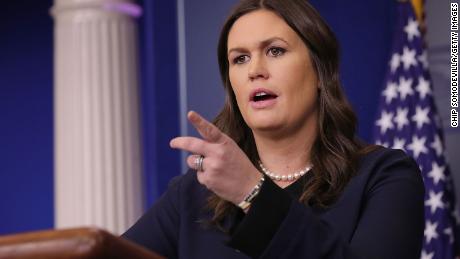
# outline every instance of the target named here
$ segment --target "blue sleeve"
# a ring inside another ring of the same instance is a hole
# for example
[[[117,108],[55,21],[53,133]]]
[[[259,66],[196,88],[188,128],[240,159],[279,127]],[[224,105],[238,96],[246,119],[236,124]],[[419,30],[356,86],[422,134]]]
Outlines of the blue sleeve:
[[[424,188],[419,169],[413,160],[401,152],[392,152],[389,156],[374,162],[372,167],[367,168],[369,176],[364,188],[350,191],[357,191],[362,198],[362,207],[350,240],[344,240],[337,230],[314,213],[311,207],[306,206],[291,198],[286,192],[271,181],[266,181],[248,213],[238,227],[228,245],[241,251],[254,258],[308,258],[312,259],[323,258],[339,259],[346,258],[371,258],[414,259],[419,258],[423,239],[424,219]],[[347,206],[346,202],[340,206]]]
[[[176,177],[171,181],[167,190],[143,216],[130,228],[121,236],[154,251],[168,258],[177,258],[177,243],[179,232],[179,222],[180,222],[178,206],[179,202],[179,193],[180,177]]]

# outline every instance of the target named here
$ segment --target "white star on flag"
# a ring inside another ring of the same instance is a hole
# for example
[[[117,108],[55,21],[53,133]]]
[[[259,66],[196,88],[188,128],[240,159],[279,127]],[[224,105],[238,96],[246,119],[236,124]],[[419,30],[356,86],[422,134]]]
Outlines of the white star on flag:
[[[449,237],[449,243],[453,244],[452,243],[454,242],[454,238],[452,228],[449,227],[447,228],[442,232],[445,234]]]
[[[415,50],[411,50],[407,47],[404,47],[403,49],[403,53],[401,57],[401,61],[403,62],[404,69],[407,70],[409,69],[411,65],[414,66],[418,65],[417,64],[416,57],[416,52]]]
[[[421,255],[421,259],[433,259],[434,253],[435,252],[428,253],[424,250],[423,250]]]
[[[429,111],[429,108],[427,107],[423,109],[419,106],[416,107],[416,112],[412,119],[416,124],[418,129],[422,128],[422,127],[424,123],[429,124],[430,122],[428,115]]]
[[[440,166],[435,162],[433,160],[432,164],[432,168],[430,172],[428,174],[429,177],[432,178],[435,184],[438,184],[440,180],[445,180],[446,178],[445,173],[444,175],[445,166]]]
[[[437,193],[430,191],[429,194],[429,199],[425,201],[425,206],[429,206],[432,214],[434,214],[438,208],[440,209],[444,208],[445,204],[442,201],[443,192],[441,191]]]
[[[431,143],[430,147],[432,147],[435,151],[437,156],[440,156],[442,154],[443,148],[441,140],[438,134],[437,134],[434,139],[435,140]]]
[[[387,147],[390,145],[386,142],[382,142],[379,140],[377,140],[376,143],[376,145],[385,146],[383,147]]]
[[[393,115],[391,112],[387,113],[388,112],[384,111],[383,110],[381,118],[375,123],[380,127],[382,133],[385,133],[388,129],[392,129],[394,127],[392,121]]]
[[[418,28],[418,24],[417,20],[412,19],[412,18],[413,17],[409,18],[408,23],[404,28],[404,30],[407,34],[409,42],[410,41],[412,41],[414,37],[416,37],[420,36],[420,32]]]
[[[390,67],[392,72],[396,71],[397,67],[398,68],[401,61],[400,56],[398,53],[394,53],[392,56],[390,63]]]
[[[432,93],[430,86],[430,82],[426,80],[421,76],[418,79],[418,84],[416,87],[416,89],[419,94],[422,100],[423,99],[424,99],[427,95]]]
[[[385,96],[385,99],[387,103],[390,103],[392,99],[394,99],[398,97],[398,92],[397,90],[398,86],[396,83],[390,82],[387,86],[385,90],[384,90],[382,94]]]
[[[436,229],[438,225],[438,223],[437,222],[433,223],[431,221],[427,221],[426,224],[424,232],[424,235],[428,243],[433,239],[434,239],[438,238],[438,234]]]
[[[409,125],[409,121],[407,115],[408,117],[408,108],[397,108],[397,113],[394,119],[397,125],[398,130],[401,130],[405,125]]]
[[[428,65],[429,65],[427,57],[427,53],[425,49],[418,57],[419,62],[421,63],[424,69],[428,69]]]
[[[398,149],[405,150],[405,140],[403,138],[399,139],[400,138],[395,138],[392,148],[394,149]]]
[[[408,145],[407,144],[407,149],[412,151],[415,159],[418,159],[418,157],[421,153],[425,153],[425,155],[428,151],[426,147],[425,148],[426,137],[424,137],[418,138],[415,134],[412,138],[412,142]]]
[[[399,83],[398,90],[401,96],[401,100],[405,100],[406,96],[411,95],[414,93],[414,92],[411,85],[412,85],[413,80],[411,78],[407,79],[405,79],[402,75],[399,79]]]

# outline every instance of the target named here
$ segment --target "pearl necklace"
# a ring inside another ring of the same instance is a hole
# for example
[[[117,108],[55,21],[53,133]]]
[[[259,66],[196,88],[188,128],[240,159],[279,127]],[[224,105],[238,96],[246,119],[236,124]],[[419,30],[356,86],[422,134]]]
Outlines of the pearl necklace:
[[[302,170],[298,172],[292,174],[282,175],[276,174],[271,172],[263,166],[262,162],[260,161],[259,160],[259,165],[263,172],[273,180],[278,181],[290,181],[295,180],[299,178],[311,170],[312,166],[309,165],[307,166]]]

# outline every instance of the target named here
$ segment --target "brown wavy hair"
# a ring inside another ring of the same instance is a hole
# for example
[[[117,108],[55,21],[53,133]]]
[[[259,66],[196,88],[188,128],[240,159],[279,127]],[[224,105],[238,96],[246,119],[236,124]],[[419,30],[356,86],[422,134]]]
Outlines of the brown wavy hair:
[[[247,13],[262,9],[272,11],[278,15],[297,33],[309,50],[319,81],[318,120],[317,130],[318,134],[311,149],[311,161],[314,166],[311,172],[314,178],[304,186],[300,201],[306,204],[328,207],[337,199],[352,176],[356,173],[360,154],[369,152],[374,147],[367,146],[356,137],[357,119],[349,103],[343,93],[339,79],[339,45],[334,34],[316,10],[305,0],[243,0],[236,5],[224,24],[220,36],[217,50],[220,73],[226,93],[225,105],[214,121],[214,124],[223,132],[232,138],[245,153],[257,168],[259,158],[252,132],[244,120],[239,110],[229,78],[229,66],[227,54],[227,43],[229,31],[236,20]],[[238,207],[214,194],[208,199],[208,207],[214,211],[211,223],[219,225],[226,216]]]

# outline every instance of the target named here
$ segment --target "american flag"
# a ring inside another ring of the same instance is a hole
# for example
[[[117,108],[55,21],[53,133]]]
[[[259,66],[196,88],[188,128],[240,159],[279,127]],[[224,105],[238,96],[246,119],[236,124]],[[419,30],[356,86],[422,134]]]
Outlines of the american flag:
[[[456,240],[459,219],[456,206],[453,182],[446,159],[440,119],[438,115],[433,96],[432,84],[428,69],[427,55],[424,46],[423,36],[411,3],[398,1],[398,11],[392,47],[391,56],[380,101],[378,117],[375,124],[374,131],[375,143],[388,147],[403,150],[417,161],[422,173],[425,185],[425,225],[423,249],[421,253],[421,259],[450,259],[455,258]]]

